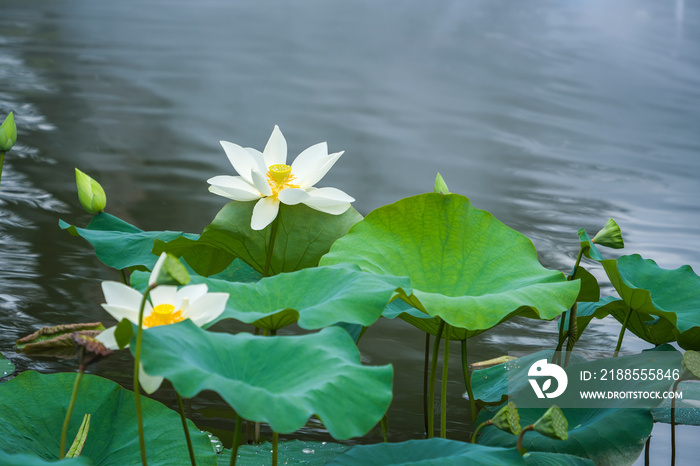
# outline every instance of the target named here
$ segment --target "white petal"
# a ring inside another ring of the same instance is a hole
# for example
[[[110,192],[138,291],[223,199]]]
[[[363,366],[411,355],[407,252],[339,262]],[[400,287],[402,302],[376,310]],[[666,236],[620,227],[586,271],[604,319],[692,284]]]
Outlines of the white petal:
[[[287,154],[287,142],[276,124],[263,152],[263,156],[267,169],[272,165],[279,164],[286,164]]]
[[[220,175],[209,179],[208,183],[213,185],[209,187],[209,191],[216,194],[235,200],[242,201],[248,201],[258,199],[263,196],[253,185],[248,183],[243,177],[239,176]]]
[[[152,376],[146,373],[143,367],[143,364],[139,363],[139,384],[147,394],[151,394],[157,390],[163,382],[164,378],[157,376]]]
[[[350,206],[350,202],[354,202],[354,199],[342,191],[335,188],[321,188],[308,191],[309,197],[310,198],[303,202],[306,205],[316,210],[335,215],[339,215],[345,212]]]
[[[311,187],[321,180],[325,175],[332,167],[344,152],[342,151],[333,154],[329,154],[322,165],[318,167],[314,170],[309,172],[305,177],[298,182],[301,188],[307,188]]]
[[[234,169],[247,181],[252,184],[252,180],[248,178],[249,174],[252,169],[259,169],[264,163],[263,158],[255,153],[257,151],[251,151],[231,142],[223,141],[219,141],[225,151],[228,158]]]
[[[108,328],[100,333],[96,338],[96,340],[100,341],[104,346],[111,350],[118,350],[119,347],[116,341],[115,336],[116,326]]]
[[[181,288],[177,291],[177,295],[175,299],[175,302],[179,307],[184,299],[188,299],[192,303],[207,294],[208,288],[206,284],[196,284],[192,285],[188,285]]]
[[[276,217],[279,209],[279,200],[277,200],[272,197],[266,197],[257,202],[253,210],[251,221],[251,228],[254,230],[261,230],[268,226]]]
[[[285,188],[280,191],[278,196],[280,201],[285,204],[290,205],[295,205],[300,203],[308,199],[309,195],[304,189],[298,188]]]
[[[251,177],[257,190],[264,196],[272,196],[272,190],[268,182],[265,178],[263,174],[254,169],[251,173]]]
[[[163,264],[164,263],[167,256],[167,252],[163,252],[160,256],[155,265],[152,271],[148,281],[149,285],[153,285],[156,281],[159,274]]]
[[[314,173],[324,165],[328,158],[327,142],[321,142],[306,149],[298,155],[292,164],[292,174],[297,178],[294,182],[299,184],[303,189],[312,185],[307,186],[302,184],[303,180],[311,173]]]
[[[135,324],[139,324],[138,323],[139,308],[124,307],[124,306],[106,304],[102,304],[103,309],[109,313],[112,317],[118,321],[120,321],[125,318]],[[150,306],[147,302],[144,311],[144,315],[147,315],[151,310]]]
[[[198,326],[200,327],[216,319],[224,311],[229,295],[228,293],[208,293],[197,300],[192,302],[187,316]]]
[[[143,296],[140,292],[122,283],[111,281],[102,282],[102,288],[107,304],[130,308],[136,310],[138,313]]]
[[[177,287],[168,285],[162,285],[155,288],[151,291],[149,296],[154,307],[163,304],[170,304],[174,306],[177,304],[176,301]]]

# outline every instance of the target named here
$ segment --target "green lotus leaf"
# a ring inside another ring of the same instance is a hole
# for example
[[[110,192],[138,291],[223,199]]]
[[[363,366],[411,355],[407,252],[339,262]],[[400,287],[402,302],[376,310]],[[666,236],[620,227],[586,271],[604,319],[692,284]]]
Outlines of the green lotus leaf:
[[[392,397],[392,383],[393,371],[391,366],[369,367],[361,365],[359,352],[352,339],[344,330],[336,327],[327,328],[318,333],[300,336],[264,337],[241,333],[234,335],[204,331],[188,320],[176,324],[151,328],[143,334],[142,360],[146,373],[168,379],[182,396],[190,398],[204,390],[216,391],[242,418],[269,424],[274,431],[281,433],[291,433],[304,426],[310,416],[317,415],[334,438],[341,439],[364,435],[377,424],[387,410]],[[132,352],[135,345],[132,339]]]
[[[363,270],[379,274],[409,277],[413,294],[399,293],[400,297],[414,307],[432,317],[439,317],[452,326],[469,330],[473,335],[484,331],[516,315],[534,318],[553,319],[574,303],[580,288],[579,281],[567,281],[562,273],[545,269],[539,262],[532,242],[520,233],[504,225],[488,212],[474,208],[465,196],[429,193],[404,199],[373,211],[333,245],[329,253],[322,258],[320,265],[355,263]]]
[[[260,231],[250,229],[250,220],[255,202],[245,202],[231,201],[223,207],[210,225],[205,228],[200,238],[194,241],[180,239],[171,244],[161,245],[161,249],[182,256],[199,275],[208,276],[222,271],[221,263],[212,263],[211,256],[231,260],[238,257],[259,272],[263,274],[272,227],[271,225]],[[346,234],[350,227],[363,218],[352,206],[342,215],[330,215],[310,208],[302,204],[292,206],[281,203],[277,219],[278,225],[275,242],[269,268],[268,275],[294,271],[318,265],[319,260],[337,239]],[[199,254],[199,258],[191,252],[190,247]]]
[[[11,374],[15,371],[15,367],[13,363],[9,360],[5,359],[0,353],[0,379],[7,376]]]
[[[57,461],[62,426],[76,376],[73,372],[45,375],[32,371],[27,371],[0,386],[0,450],[8,454],[33,454],[44,460]],[[91,424],[88,436],[81,454],[81,458],[88,458],[96,465],[111,464],[140,464],[140,453],[133,393],[106,379],[86,374],[82,378],[76,403],[68,430],[68,439],[74,438],[82,422],[84,414],[91,413]],[[144,397],[141,401],[146,445],[149,464],[158,465],[189,464],[189,454],[184,439],[180,415],[158,402]],[[216,459],[208,437],[200,432],[191,421],[188,426],[199,465],[216,465]],[[71,464],[86,464],[78,462]]]
[[[510,465],[525,464],[523,458],[515,448],[497,448],[445,439],[437,438],[419,440],[413,440],[397,443],[386,443],[371,445],[358,445],[339,455],[333,460],[326,464],[339,466],[372,465],[382,466],[397,465],[462,465],[466,464],[490,466],[497,465]]]
[[[574,274],[573,279],[580,279],[581,283],[580,291],[576,301],[580,302],[596,302],[600,300],[600,288],[598,283],[594,276],[583,267],[578,265]]]
[[[144,231],[118,218],[104,212],[94,216],[86,228],[78,228],[59,219],[59,226],[74,235],[82,237],[92,245],[99,260],[108,266],[117,269],[144,269],[152,270],[158,258],[152,251],[155,240],[170,241],[183,235],[187,238],[196,238],[196,235],[186,234],[181,232],[165,231]]]
[[[586,231],[583,228],[578,231],[578,235],[580,240],[580,247],[584,255],[589,258],[600,261],[604,259],[597,248],[595,244]]]
[[[266,330],[276,330],[294,323],[305,329],[318,329],[342,322],[369,326],[377,320],[398,287],[407,288],[408,280],[402,277],[381,276],[360,271],[356,266],[315,267],[265,278],[255,283],[237,283],[192,275],[190,284],[205,283],[210,292],[224,292],[230,294],[225,311],[206,328],[221,320],[233,318]],[[142,286],[147,283],[147,273],[132,276],[132,284]]]
[[[69,458],[63,460],[47,461],[31,453],[10,454],[0,451],[0,463],[4,466],[42,466],[58,464],[61,466],[93,466],[94,463],[88,458],[83,457]]]
[[[278,464],[302,465],[306,464],[317,465],[323,465],[350,448],[350,446],[331,442],[315,442],[296,440],[278,443]],[[272,456],[271,451],[273,446],[268,441],[258,445],[241,445],[238,449],[237,464],[245,465],[254,464],[271,464]],[[231,450],[226,450],[218,455],[218,464],[222,466],[229,466]]]
[[[682,398],[676,399],[675,404],[675,424],[684,425],[700,426],[700,382],[694,380],[692,381],[681,381],[677,388],[677,392],[682,393]],[[671,399],[666,399],[651,411],[655,422],[671,423]]]
[[[687,265],[674,270],[660,268],[653,260],[643,259],[639,254],[620,257],[616,260],[603,260],[601,263],[616,290],[629,308],[633,309],[633,315],[638,314],[637,318],[654,325],[658,324],[652,316],[658,317],[667,321],[674,327],[677,341],[682,348],[696,350],[700,349],[700,277]],[[650,334],[655,337],[659,335],[668,335],[669,331],[668,326],[660,325],[659,329]]]
[[[683,366],[682,377],[685,379],[689,379],[696,380],[700,379],[700,353],[690,350],[692,351],[686,351],[683,356]]]
[[[662,400],[657,399],[597,400],[586,404],[586,408],[572,408],[568,406],[581,406],[578,393],[585,390],[644,391],[667,391],[674,381],[670,379],[649,381],[627,380],[605,383],[579,380],[583,370],[600,376],[603,370],[622,370],[638,368],[660,368],[670,374],[680,367],[681,355],[667,344],[654,350],[633,355],[587,361],[572,357],[570,364],[565,370],[568,376],[568,385],[565,392],[554,400],[538,400],[528,382],[528,370],[535,360],[551,357],[551,351],[536,353],[510,362],[508,366],[497,366],[481,371],[474,371],[473,384],[475,395],[484,393],[487,379],[517,404],[522,426],[533,424],[546,412],[546,407],[535,408],[530,406],[557,404],[563,406],[562,411],[569,424],[568,441],[550,439],[538,433],[529,432],[524,436],[523,447],[529,451],[542,451],[564,453],[591,459],[596,464],[604,465],[629,464],[640,454],[651,431],[653,423],[650,409]],[[481,444],[503,447],[513,447],[518,439],[493,427],[486,427],[477,441]],[[477,422],[482,422],[491,417],[495,408],[485,408]],[[487,392],[493,400],[498,396],[494,391]],[[490,378],[478,377],[479,373],[487,373]]]
[[[594,466],[595,464],[591,460],[572,455],[564,454],[559,453],[559,454],[543,452],[528,452],[523,455],[523,459],[527,465],[540,466],[568,466],[566,465],[575,466]]]
[[[509,393],[516,393],[524,389],[529,389],[530,385],[527,374],[529,367],[537,361],[543,359],[551,361],[554,353],[551,349],[530,354],[484,369],[479,369],[472,371],[471,376],[472,389],[475,397],[481,404],[496,405],[500,404],[505,400]],[[580,355],[574,352],[571,356],[570,363],[577,363],[587,361]]]

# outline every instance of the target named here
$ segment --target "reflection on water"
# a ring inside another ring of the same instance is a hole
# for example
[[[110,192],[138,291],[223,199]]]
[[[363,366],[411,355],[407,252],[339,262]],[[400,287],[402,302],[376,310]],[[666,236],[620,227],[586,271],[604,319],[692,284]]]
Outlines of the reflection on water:
[[[0,192],[0,349],[13,357],[13,340],[43,325],[104,319],[99,281],[120,277],[99,264],[87,245],[57,229],[58,217],[80,225],[89,220],[78,208],[73,179],[75,165],[100,181],[108,193],[108,211],[145,229],[201,231],[224,203],[206,191],[209,176],[233,173],[217,141],[224,139],[259,148],[277,123],[288,137],[290,156],[317,142],[328,141],[330,150],[347,152],[323,181],[352,194],[362,214],[403,197],[431,190],[436,171],[441,171],[453,192],[460,192],[533,240],[546,267],[568,271],[574,262],[580,226],[593,233],[612,215],[624,229],[627,253],[639,252],[667,268],[700,264],[698,195],[700,94],[700,8],[695,2],[537,0],[526,5],[502,0],[411,2],[331,2],[308,0],[300,5],[275,0],[263,6],[250,2],[160,0],[107,2],[4,0],[0,26],[0,112],[15,111],[20,142],[7,157]],[[392,424],[405,427],[393,440],[420,436],[422,421],[415,408],[421,389],[423,337],[405,323],[382,321],[370,329],[360,347],[371,364],[395,363],[397,380]],[[469,341],[473,360],[490,358],[516,346],[519,351],[554,346],[555,325],[518,319]],[[619,325],[608,320],[592,322],[584,345],[613,347]],[[124,354],[108,365],[101,362],[96,370],[129,386],[123,373],[130,359]],[[466,409],[456,401],[449,427],[455,439],[465,432]],[[71,366],[16,357],[18,369],[60,370]],[[196,414],[209,417],[216,401],[206,398],[194,407]],[[448,388],[454,401],[461,398],[458,372]],[[628,336],[624,347],[637,351],[646,345]],[[228,427],[227,414],[218,412],[218,427]],[[605,276],[599,267],[590,267],[599,279]],[[367,440],[382,439],[376,431]]]

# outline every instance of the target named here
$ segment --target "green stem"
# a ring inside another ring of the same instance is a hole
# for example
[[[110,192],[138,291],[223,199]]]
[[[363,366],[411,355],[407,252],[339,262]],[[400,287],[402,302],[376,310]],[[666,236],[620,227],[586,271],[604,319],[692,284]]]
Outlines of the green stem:
[[[645,466],[650,466],[650,445],[651,435],[650,435],[645,445],[645,463],[644,461]]]
[[[440,432],[441,438],[446,438],[446,427],[447,405],[447,388],[449,364],[449,341],[450,343],[449,334],[450,326],[446,323],[444,333],[445,337],[445,341],[443,361],[443,370],[441,386],[441,423]]]
[[[189,430],[187,425],[187,421],[181,396],[176,392],[177,399],[182,422],[183,428],[185,435],[189,453],[190,458],[192,466],[196,466],[196,460],[190,436]]]
[[[1,181],[3,165],[4,165],[4,157],[6,152],[4,151],[0,151],[0,181]]]
[[[133,377],[134,383],[134,390],[138,431],[142,465],[147,466],[147,462],[143,424],[140,396],[139,373],[143,327],[143,316],[146,302],[150,293],[157,285],[154,284],[149,286],[144,294],[140,305],[136,343],[135,352],[134,373]]]
[[[462,364],[463,373],[467,392],[469,398],[472,421],[473,423],[475,421],[478,413],[471,385],[471,376],[469,370],[467,359],[467,340],[461,340]]]
[[[388,420],[388,416],[386,413],[380,421],[380,427],[382,431],[382,434],[384,443],[388,443],[389,424]]]
[[[121,274],[123,283],[128,286],[129,286],[129,284],[126,275],[125,269],[121,269]]]
[[[277,466],[278,462],[278,443],[279,439],[278,438],[279,436],[277,432],[273,432],[272,443],[272,466]]]
[[[564,367],[568,366],[569,361],[571,353],[575,344],[577,340],[578,333],[577,326],[577,303],[574,303],[571,308],[569,312],[569,324],[566,354],[564,363]]]
[[[483,422],[477,427],[472,436],[471,441],[472,444],[476,443],[477,436],[479,432],[482,428],[486,426],[491,425],[492,421],[493,420],[488,420]]]
[[[424,422],[425,431],[427,436],[428,430],[428,376],[430,364],[430,333],[426,332],[425,351],[424,366],[423,389],[423,400]]]
[[[63,425],[61,434],[60,443],[59,459],[63,459],[65,455],[65,447],[67,432],[70,420],[74,407],[81,379],[85,370],[85,366],[80,365],[74,384],[71,397]]]
[[[675,397],[677,390],[678,385],[681,380],[680,378],[674,382],[672,391],[673,397],[671,400],[671,462],[671,466],[675,466],[676,449],[675,434]]]
[[[430,376],[428,398],[428,438],[434,438],[434,404],[435,384],[438,355],[441,337],[442,335],[445,323],[438,317],[440,321],[433,348],[432,360],[430,372]]]
[[[274,247],[276,238],[276,234],[278,226],[279,212],[271,224],[270,237],[267,252],[265,263],[263,271],[263,276],[265,277],[269,276],[269,270],[273,254]]]
[[[613,357],[617,357],[621,347],[625,331],[628,324],[633,311],[631,307],[628,313],[622,326],[618,339],[615,351]]]
[[[517,445],[516,446],[521,455],[523,455],[527,452],[523,449],[522,444],[523,438],[525,433],[528,431],[534,430],[534,425],[531,424],[523,429],[522,429],[517,441]]]
[[[240,433],[242,421],[242,419],[236,412],[236,422],[233,437],[233,441],[232,445],[231,454],[230,465],[233,466],[236,464],[237,455],[238,447],[238,441]]]

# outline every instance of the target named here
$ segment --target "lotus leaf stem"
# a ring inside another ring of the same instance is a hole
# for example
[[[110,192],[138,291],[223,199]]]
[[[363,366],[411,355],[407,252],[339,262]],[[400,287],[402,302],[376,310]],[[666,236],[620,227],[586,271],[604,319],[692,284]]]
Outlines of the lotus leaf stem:
[[[624,335],[626,329],[630,319],[633,311],[631,307],[628,313],[622,326],[614,353],[613,357],[617,357],[621,347]]]
[[[188,450],[192,466],[196,466],[196,460],[187,424],[187,420],[185,414],[183,403],[181,396],[176,391],[176,394],[184,432],[188,448]]]
[[[236,464],[237,455],[238,447],[238,441],[241,429],[242,419],[236,412],[236,422],[234,430],[232,446],[231,453],[230,465],[233,466]]]
[[[675,409],[676,399],[675,397],[679,383],[680,383],[681,379],[680,378],[674,382],[672,390],[673,396],[671,399],[671,420],[670,424],[671,432],[671,466],[675,466],[676,449],[675,434]]]
[[[3,165],[4,165],[4,161],[5,151],[0,151],[0,181],[1,181]]]
[[[430,363],[430,333],[426,332],[425,349],[424,367],[423,388],[423,401],[424,423],[425,431],[427,436],[428,430],[428,378]]]
[[[476,421],[477,413],[476,401],[474,397],[471,385],[471,373],[470,375],[467,359],[467,340],[465,339],[461,341],[462,367],[466,390],[469,398],[472,421]]]
[[[135,350],[134,373],[133,377],[134,385],[134,392],[136,409],[137,423],[141,456],[143,466],[147,466],[147,458],[145,444],[141,404],[140,397],[139,372],[141,351],[143,330],[143,316],[146,302],[150,293],[157,285],[153,284],[148,287],[142,298],[140,306]]]
[[[65,448],[67,432],[70,420],[75,404],[80,383],[85,370],[85,366],[80,364],[73,387],[71,397],[64,421],[61,433],[60,444],[59,459],[63,459],[65,456]]]
[[[430,372],[429,390],[428,397],[428,430],[427,434],[428,438],[434,438],[434,406],[435,384],[439,348],[441,339],[445,324],[443,320],[438,317],[439,321],[439,324],[433,348],[432,360]]]
[[[440,434],[441,438],[446,438],[447,397],[447,388],[449,364],[449,341],[450,343],[449,334],[450,326],[446,323],[444,333],[445,337],[445,341],[442,372],[441,393],[441,419]]]
[[[273,221],[271,225],[269,244],[267,249],[267,253],[264,267],[263,272],[263,277],[269,277],[269,270],[271,263],[276,237],[279,220],[279,215],[277,215]]]
[[[277,432],[273,432],[272,441],[272,466],[277,466],[278,462],[278,447],[279,435]]]

